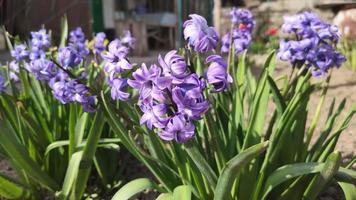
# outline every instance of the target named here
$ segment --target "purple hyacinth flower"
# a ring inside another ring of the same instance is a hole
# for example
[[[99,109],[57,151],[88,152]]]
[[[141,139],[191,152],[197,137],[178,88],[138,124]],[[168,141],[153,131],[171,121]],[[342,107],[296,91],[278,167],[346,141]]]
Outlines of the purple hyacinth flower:
[[[124,35],[121,39],[121,43],[133,49],[135,44],[136,39],[134,38],[129,30],[125,30],[127,31],[124,31]]]
[[[289,61],[292,63],[301,62],[299,63],[304,63],[304,62],[307,58],[308,52],[313,49],[318,47],[317,46],[319,41],[317,38],[305,38],[305,39],[298,41],[290,40],[292,41],[283,41],[283,39],[280,43],[280,48],[277,54],[277,57],[285,61]]]
[[[41,59],[39,58],[44,58],[46,57],[46,53],[43,49],[36,47],[32,47],[31,51],[29,55],[29,59],[32,60]]]
[[[128,80],[128,84],[132,87],[139,90],[140,97],[140,101],[148,98],[149,97],[155,98],[157,93],[153,93],[154,88],[157,87],[161,90],[162,90],[170,86],[171,81],[171,77],[161,77],[161,69],[155,65],[151,65],[149,69],[148,70],[147,66],[143,63],[140,68],[135,71],[132,75],[134,79],[132,80]],[[159,96],[158,99],[160,99]]]
[[[180,143],[184,143],[186,142],[194,136],[195,127],[194,124],[183,115],[181,114],[177,114],[168,121],[166,128],[158,133],[159,136],[164,140],[170,141],[174,139],[175,140]]]
[[[76,50],[72,47],[70,46],[66,46],[68,47],[63,47],[59,49],[58,54],[58,61],[60,65],[66,68],[71,67],[75,67],[73,66],[79,65],[82,60],[80,56]]]
[[[26,50],[26,46],[23,44],[18,44],[20,45],[15,45],[14,48],[11,52],[11,56],[15,58],[17,61],[21,61],[25,59],[29,56],[29,52]]]
[[[6,81],[4,77],[0,75],[0,94],[6,90],[5,81]]]
[[[249,10],[245,9],[241,9],[233,8],[230,13],[232,23],[235,25],[238,25],[238,27],[241,31],[245,31],[252,32],[253,29],[255,25],[255,21],[253,16],[251,12]]]
[[[206,72],[206,78],[209,84],[213,85],[214,89],[213,88],[212,92],[219,92],[224,90],[228,88],[229,83],[233,82],[232,78],[227,72],[227,65],[223,58],[221,56],[217,55],[212,55],[208,57],[207,56],[206,63],[210,63],[210,64]]]
[[[172,91],[172,98],[174,102],[177,106],[178,107],[178,111],[185,114],[189,117],[189,119],[197,120],[201,118],[204,113],[209,109],[209,103],[205,100],[202,98],[195,98],[188,94],[185,88],[177,87],[175,87]],[[189,93],[192,94],[197,95],[199,94],[193,93]]]
[[[124,71],[132,69],[132,65],[130,64],[126,58],[127,55],[129,51],[129,48],[123,45],[122,45],[121,41],[117,39],[113,41],[108,45],[108,51],[101,54],[103,58],[106,62],[104,66],[104,70],[108,73],[115,72],[120,73]]]
[[[41,58],[41,59],[34,60],[30,62],[27,66],[27,70],[33,74],[38,80],[44,80],[48,81],[52,78],[56,76],[57,72],[57,68],[53,62],[49,60]]]
[[[235,52],[236,55],[240,54],[250,46],[252,41],[251,34],[250,32],[246,31],[242,31],[238,29],[234,29],[232,32],[232,36],[231,33],[229,33],[225,34],[222,38],[222,43],[221,52],[224,53],[228,53],[230,49],[230,37],[232,37],[232,42]]]
[[[123,78],[117,78],[113,80],[112,79],[111,90],[111,96],[113,100],[118,100],[127,101],[129,98],[129,93],[125,92],[124,91],[124,90],[127,85],[127,79]]]
[[[71,31],[70,30],[69,38],[69,42],[74,44],[79,43],[85,43],[85,35],[81,28],[79,27],[76,28]]]
[[[312,67],[310,66],[314,67],[312,72],[315,77],[321,76],[326,74],[330,68],[335,67],[340,67],[342,63],[346,61],[346,58],[340,53],[334,50],[334,49],[331,45],[327,44],[324,44],[320,46],[313,52],[310,53],[313,55],[310,55],[308,61],[308,65],[306,66]]]
[[[141,125],[146,124],[146,126],[150,129],[154,128],[152,127],[159,128],[163,128],[165,127],[167,122],[167,118],[164,116],[167,114],[168,106],[165,104],[150,105],[152,104],[148,102],[141,104],[140,107],[141,109],[144,114],[142,116],[140,120],[140,123]]]
[[[105,41],[106,37],[105,33],[101,32],[97,33],[94,39],[94,46],[93,50],[94,54],[99,54],[105,50]]]
[[[52,87],[52,92],[55,98],[59,100],[61,103],[65,104],[73,102],[74,97],[75,93],[75,85],[77,84],[76,81],[72,80],[63,80],[53,83]]]
[[[40,49],[46,49],[50,47],[51,46],[51,42],[49,34],[46,33],[48,32],[44,29],[40,29],[39,31],[35,32],[31,32],[32,39],[31,40],[31,47],[34,48],[34,47]]]
[[[205,18],[199,15],[195,14],[188,15],[191,19],[184,22],[183,26],[184,28],[184,38],[188,41],[189,45],[193,47],[195,51],[200,52],[207,52],[207,51],[215,49],[217,45],[218,39],[218,35],[214,28],[207,25],[207,22]]]
[[[95,104],[96,96],[88,96],[83,100],[85,101],[80,102],[83,108],[84,112],[93,113],[91,112],[96,112]]]
[[[14,60],[15,61],[11,61],[9,64],[9,79],[17,83],[18,82],[20,81],[19,74],[18,76],[19,72],[19,64],[18,62]],[[28,63],[25,63],[25,67],[26,65]]]
[[[160,65],[163,69],[163,74],[168,75],[170,75],[177,80],[177,79],[181,79],[186,77],[189,74],[187,70],[187,65],[185,59],[181,55],[177,54],[177,51],[175,50],[171,50],[173,51],[169,51],[165,56],[163,60],[160,54],[158,58],[158,61]]]

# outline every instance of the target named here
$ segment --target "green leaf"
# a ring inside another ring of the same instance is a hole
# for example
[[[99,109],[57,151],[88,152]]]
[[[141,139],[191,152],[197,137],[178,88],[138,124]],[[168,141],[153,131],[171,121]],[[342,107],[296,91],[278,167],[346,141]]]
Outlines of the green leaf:
[[[170,193],[162,193],[164,194],[160,194],[156,199],[157,200],[173,200],[173,195]]]
[[[21,184],[17,183],[10,178],[0,173],[0,197],[3,197],[7,199],[27,199],[26,195],[27,196],[29,191],[23,186]]]
[[[88,119],[88,113],[84,112],[86,113],[83,113],[79,120],[76,124],[75,127],[75,136],[74,138],[76,148],[80,143],[81,145],[84,136],[84,132],[87,125]]]
[[[60,43],[59,47],[65,47],[66,45],[66,43],[68,35],[68,24],[67,17],[65,14],[61,20],[61,36]]]
[[[276,84],[272,78],[272,77],[268,75],[267,78],[269,84],[277,107],[277,110],[281,116],[282,112],[283,113],[286,108],[287,107],[282,95],[279,90]]]
[[[138,178],[126,184],[115,193],[111,200],[127,200],[134,196],[135,195],[145,190],[150,189],[154,189],[156,186],[156,184],[149,179],[147,178]]]
[[[272,73],[275,67],[275,51],[273,51],[268,57],[265,63],[264,70],[259,79],[256,90],[254,93],[251,109],[248,126],[242,149],[245,149],[259,142],[260,140],[260,136],[262,135],[262,131],[264,126],[264,122],[266,119],[265,115],[267,111],[270,87],[267,83],[267,76]]]
[[[29,155],[29,153],[16,137],[16,133],[10,128],[10,124],[6,122],[0,118],[0,143],[12,160],[18,164],[27,174],[33,178],[33,180],[41,184],[52,191],[57,191],[59,187],[57,184],[48,174],[41,170],[41,167],[34,161],[33,161]]]
[[[224,200],[231,199],[231,189],[236,178],[241,169],[248,163],[253,159],[263,152],[265,151],[268,146],[268,141],[261,143],[253,146],[245,150],[238,154],[227,163],[220,176],[214,193],[215,193],[214,200]]]
[[[186,148],[185,149],[188,154],[191,158],[200,171],[202,173],[209,183],[210,187],[215,188],[217,180],[217,177],[215,173],[209,164],[203,156],[199,151],[197,147],[193,144],[190,143],[185,145]]]
[[[266,199],[268,195],[272,190],[274,188],[280,184],[288,180],[298,176],[316,173],[320,172],[324,167],[324,163],[315,163],[309,162],[311,163],[299,163],[287,165],[284,166],[279,168],[275,171],[268,177],[262,194],[263,194],[262,200]]]
[[[340,166],[341,156],[340,152],[335,152],[331,154],[330,154],[326,161],[323,168],[320,173],[315,177],[313,179],[306,190],[303,196],[307,200],[314,200],[323,189],[331,180],[334,176],[338,170],[339,166]]]
[[[338,181],[352,184],[356,185],[356,171],[349,169],[341,167],[340,167],[338,172],[335,175],[335,177]]]
[[[246,65],[245,60],[246,62],[246,57],[247,51],[244,51],[244,52],[240,58],[239,56],[239,61],[237,70],[236,75],[236,79],[235,81],[238,87],[240,87],[245,83],[246,73]]]
[[[191,187],[186,185],[182,185],[177,187],[176,187],[173,192],[173,200],[191,200],[191,196],[192,192]]]
[[[75,190],[76,188],[75,195],[76,199],[80,199],[82,196],[86,187],[87,181],[89,177],[91,168],[97,147],[98,146],[98,142],[100,139],[105,120],[103,120],[104,115],[103,111],[99,107],[96,113],[90,129],[86,143],[83,149],[83,153],[81,159],[80,165],[78,173],[78,177],[76,183]]]
[[[343,191],[346,200],[355,200],[356,198],[356,186],[354,184],[339,182],[338,183]]]
[[[67,199],[70,193],[74,187],[75,180],[81,177],[78,177],[78,174],[80,162],[82,157],[83,151],[78,151],[80,152],[75,152],[72,156],[69,162],[66,173],[63,183],[62,190],[61,189],[60,196],[61,196],[65,199]]]

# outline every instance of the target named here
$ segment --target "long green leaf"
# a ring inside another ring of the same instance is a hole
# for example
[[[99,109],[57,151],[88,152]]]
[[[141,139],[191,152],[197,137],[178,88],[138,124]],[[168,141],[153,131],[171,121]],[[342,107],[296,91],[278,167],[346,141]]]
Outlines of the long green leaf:
[[[84,191],[86,187],[87,181],[89,177],[91,168],[95,154],[102,131],[105,120],[103,120],[104,113],[103,112],[99,107],[96,113],[90,129],[86,143],[86,144],[83,149],[83,154],[81,160],[77,178],[76,183],[75,190],[76,188],[75,195],[76,199],[80,199],[84,193]]]
[[[154,189],[156,186],[156,184],[149,179],[145,178],[138,178],[126,184],[121,188],[117,191],[111,200],[127,200],[134,196],[135,195],[145,190],[150,189]]]
[[[311,163],[299,163],[287,165],[279,168],[270,175],[267,180],[262,194],[263,194],[262,200],[266,199],[268,195],[272,190],[274,188],[280,184],[290,179],[303,175],[317,173],[321,171],[324,167],[324,163],[313,163],[309,162]]]
[[[173,200],[191,200],[192,190],[191,191],[191,186],[183,185],[176,187],[173,192]]]
[[[331,154],[330,154],[324,165],[324,166],[320,173],[315,177],[314,178],[306,190],[304,194],[304,198],[307,200],[311,200],[315,199],[322,190],[330,181],[334,176],[338,170],[339,166],[340,166],[341,156],[340,152],[335,152]]]
[[[62,191],[61,189],[60,195],[63,199],[67,199],[69,195],[73,188],[75,188],[74,185],[76,179],[79,178],[78,175],[79,167],[82,156],[83,151],[78,151],[73,154],[69,162],[66,173],[65,178],[63,182]]]
[[[341,182],[338,182],[338,183],[342,189],[345,196],[345,199],[348,200],[355,200],[356,198],[356,186],[353,184]]]
[[[191,144],[186,144],[185,146],[186,148],[185,149],[188,154],[196,165],[200,171],[204,176],[206,178],[210,185],[210,187],[215,188],[217,180],[217,177],[215,173],[209,164],[203,156],[195,145]]]
[[[231,195],[230,192],[235,179],[242,168],[253,159],[263,152],[265,151],[268,146],[268,141],[261,143],[253,146],[243,151],[230,160],[226,165],[221,174],[218,180],[217,187],[216,185],[214,200],[224,200],[231,199]]]
[[[61,23],[61,36],[60,43],[59,47],[65,47],[66,45],[66,43],[68,35],[68,21],[66,15],[62,18]]]

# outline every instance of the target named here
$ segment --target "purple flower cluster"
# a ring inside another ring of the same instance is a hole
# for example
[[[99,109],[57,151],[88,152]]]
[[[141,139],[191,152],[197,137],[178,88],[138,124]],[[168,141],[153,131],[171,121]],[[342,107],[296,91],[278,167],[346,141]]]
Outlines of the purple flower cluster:
[[[180,143],[185,142],[193,137],[195,128],[193,122],[200,119],[205,112],[209,109],[209,102],[204,98],[203,91],[206,88],[204,80],[199,78],[197,74],[190,72],[183,57],[177,54],[177,51],[169,51],[163,59],[160,55],[158,59],[160,66],[152,65],[149,68],[144,64],[132,74],[133,80],[128,80],[128,84],[133,88],[139,90],[139,105],[143,113],[140,122],[142,124],[146,124],[149,129],[155,128],[159,130],[158,135],[165,140],[175,140]]]
[[[89,55],[89,49],[87,48],[85,35],[80,27],[78,27],[76,28],[70,32],[69,37],[69,46],[75,51],[78,58],[82,60],[85,57]]]
[[[331,67],[340,67],[342,63],[346,61],[346,59],[341,53],[337,51],[335,47],[340,38],[340,35],[337,27],[321,20],[316,14],[309,12],[305,12],[297,15],[285,17],[282,27],[283,32],[292,34],[296,38],[292,40],[284,40],[280,41],[280,48],[277,56],[282,60],[291,62],[294,65],[298,65],[299,67],[305,64],[308,68],[312,68],[312,72],[314,76],[320,76],[326,74]]]
[[[225,34],[222,38],[222,43],[221,52],[224,53],[228,53],[230,49],[230,43],[232,44],[234,48],[235,54],[239,54],[249,47],[251,43],[252,39],[251,35],[254,27],[255,26],[255,22],[252,14],[249,10],[245,9],[239,9],[233,8],[230,14],[233,27],[233,28],[230,32]]]
[[[0,94],[6,90],[5,82],[5,78],[4,77],[0,75]]]
[[[36,32],[31,32],[32,39],[31,40],[31,49],[30,53],[26,50],[26,46],[22,44],[20,45],[16,45],[14,49],[11,53],[15,60],[9,63],[10,75],[10,79],[16,81],[20,80],[17,75],[19,71],[19,62],[22,60],[27,71],[34,75],[36,79],[47,82],[50,87],[55,98],[64,104],[68,103],[77,102],[81,104],[86,112],[95,112],[95,96],[91,95],[87,87],[77,79],[73,79],[64,71],[56,66],[54,62],[46,57],[46,52],[51,45],[50,37],[45,29],[42,29]],[[59,65],[68,70],[78,65],[87,54],[87,50],[85,42],[85,36],[79,27],[70,33],[69,43],[68,47],[60,48],[57,56]],[[29,61],[25,60],[29,57]]]
[[[32,39],[31,40],[31,51],[29,56],[30,60],[33,60],[41,58],[45,58],[46,55],[45,54],[46,50],[51,46],[51,42],[49,34],[46,33],[48,32],[44,29],[40,29],[39,31],[35,32],[31,32]]]
[[[121,100],[125,101],[129,99],[129,94],[124,91],[127,85],[127,79],[120,77],[122,73],[131,69],[132,69],[132,64],[128,62],[127,56],[129,52],[129,47],[127,46],[118,39],[115,39],[109,43],[108,47],[108,51],[102,53],[102,57],[106,62],[104,66],[104,70],[108,75],[108,83],[111,88],[111,95],[112,99],[117,100]]]
[[[84,112],[95,112],[95,101],[96,97],[90,94],[87,87],[84,85],[78,82],[78,80],[72,79],[69,78],[68,74],[61,70],[59,70],[57,74],[52,78],[50,79],[48,83],[52,90],[55,97],[56,98],[64,104],[75,102],[76,102],[80,103],[83,107]]]
[[[184,22],[183,26],[184,28],[184,38],[189,41],[188,42],[189,45],[194,48],[195,51],[200,52],[206,52],[215,49],[217,45],[218,39],[218,35],[214,28],[207,25],[207,23],[206,19],[199,15],[195,14],[188,15],[191,19]]]

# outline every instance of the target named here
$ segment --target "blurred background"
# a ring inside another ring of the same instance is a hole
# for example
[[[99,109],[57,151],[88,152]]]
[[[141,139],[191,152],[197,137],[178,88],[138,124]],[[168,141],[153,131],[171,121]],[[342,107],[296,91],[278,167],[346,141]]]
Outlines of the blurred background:
[[[92,34],[103,31],[112,39],[119,36],[123,30],[131,30],[137,39],[137,45],[133,55],[141,56],[145,56],[152,50],[162,50],[175,48],[183,45],[182,34],[182,23],[191,13],[195,13],[205,16],[209,24],[214,25],[221,35],[229,30],[229,14],[231,7],[244,7],[249,9],[253,12],[257,22],[257,28],[255,31],[255,48],[260,49],[258,45],[266,42],[266,30],[273,28],[278,29],[283,19],[283,15],[296,13],[300,11],[311,10],[318,12],[322,18],[331,21],[339,14],[346,9],[354,8],[356,4],[355,0],[252,0],[0,0],[0,24],[5,26],[9,33],[14,35],[18,35],[23,39],[29,36],[29,31],[36,30],[43,26],[51,30],[54,38],[58,37],[60,33],[60,21],[63,16],[67,15],[70,28],[80,26],[85,32],[87,37],[91,38]],[[0,38],[0,49],[4,49],[5,45],[4,38]],[[356,28],[356,16],[351,26],[354,29]],[[349,33],[356,34],[356,30],[350,31],[349,29]]]

